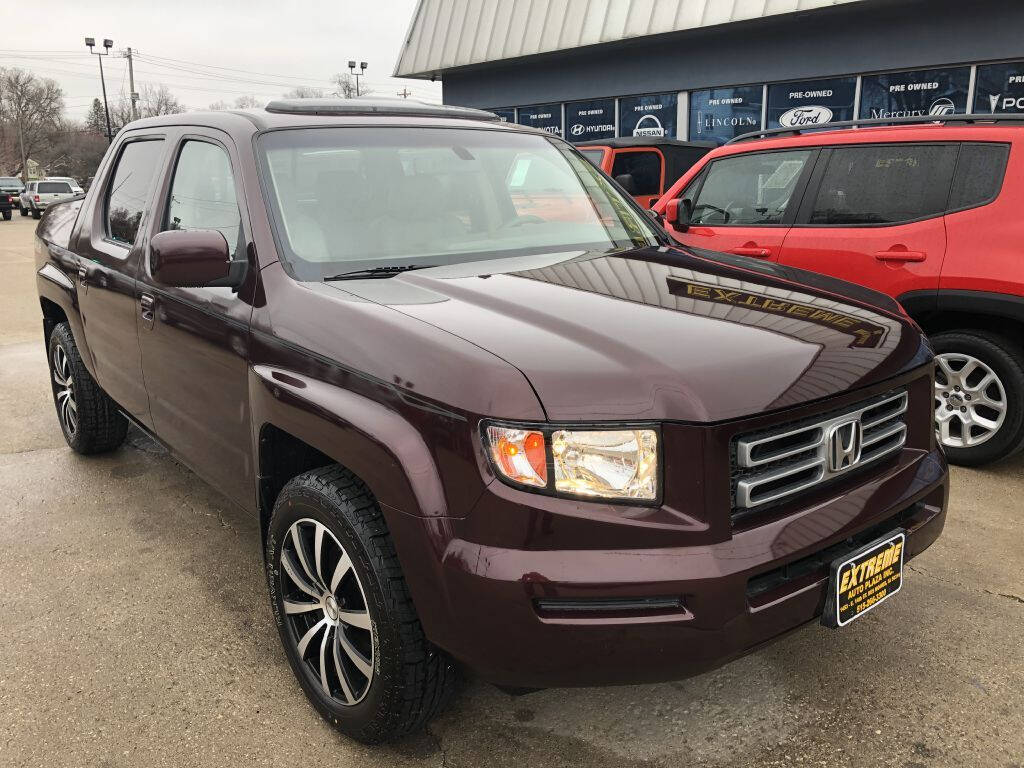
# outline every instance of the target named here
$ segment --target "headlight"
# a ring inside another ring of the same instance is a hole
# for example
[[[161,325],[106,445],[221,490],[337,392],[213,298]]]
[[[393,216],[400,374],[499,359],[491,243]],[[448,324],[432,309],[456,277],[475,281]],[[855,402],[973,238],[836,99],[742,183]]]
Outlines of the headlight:
[[[624,500],[652,501],[658,498],[658,432],[652,429],[579,430],[499,426],[489,425],[485,431],[489,454],[495,469],[510,482],[533,489],[542,489],[558,495]]]

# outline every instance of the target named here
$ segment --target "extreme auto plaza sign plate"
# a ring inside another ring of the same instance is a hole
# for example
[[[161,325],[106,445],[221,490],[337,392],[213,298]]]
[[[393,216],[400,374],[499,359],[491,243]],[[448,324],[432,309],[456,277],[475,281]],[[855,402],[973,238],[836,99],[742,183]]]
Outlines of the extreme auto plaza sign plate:
[[[899,591],[902,585],[903,553],[905,541],[905,532],[901,531],[886,536],[866,546],[846,559],[836,561],[832,566],[827,603],[822,618],[824,624],[834,627],[842,627],[858,618]]]

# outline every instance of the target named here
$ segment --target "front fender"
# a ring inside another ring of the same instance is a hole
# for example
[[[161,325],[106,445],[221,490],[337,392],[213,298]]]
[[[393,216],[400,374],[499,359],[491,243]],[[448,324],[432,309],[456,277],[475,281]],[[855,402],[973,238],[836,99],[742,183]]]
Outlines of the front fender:
[[[368,485],[380,503],[410,515],[425,517],[444,517],[449,515],[439,472],[433,457],[419,431],[396,411],[359,394],[300,373],[273,366],[258,364],[251,368],[249,387],[256,440],[263,424],[271,424],[305,442],[352,471]]]

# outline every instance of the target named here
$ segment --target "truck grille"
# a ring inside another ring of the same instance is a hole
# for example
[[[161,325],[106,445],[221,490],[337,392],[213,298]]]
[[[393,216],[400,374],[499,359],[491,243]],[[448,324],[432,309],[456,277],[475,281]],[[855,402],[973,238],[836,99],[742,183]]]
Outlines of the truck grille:
[[[740,436],[734,441],[733,506],[735,516],[760,506],[784,500],[851,471],[865,466],[899,450],[905,444],[908,397],[904,390],[888,393],[847,409],[765,431]]]

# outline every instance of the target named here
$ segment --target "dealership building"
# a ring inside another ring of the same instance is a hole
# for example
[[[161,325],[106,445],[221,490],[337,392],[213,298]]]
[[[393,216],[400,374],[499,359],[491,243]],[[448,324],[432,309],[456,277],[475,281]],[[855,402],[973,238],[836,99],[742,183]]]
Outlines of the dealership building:
[[[806,126],[828,121],[974,113],[1024,113],[1024,2],[1018,0],[631,0],[419,0],[395,72],[396,76],[442,80],[444,103],[491,109],[506,120],[529,125],[579,141],[625,136],[662,136],[722,143],[739,134],[763,128]]]

